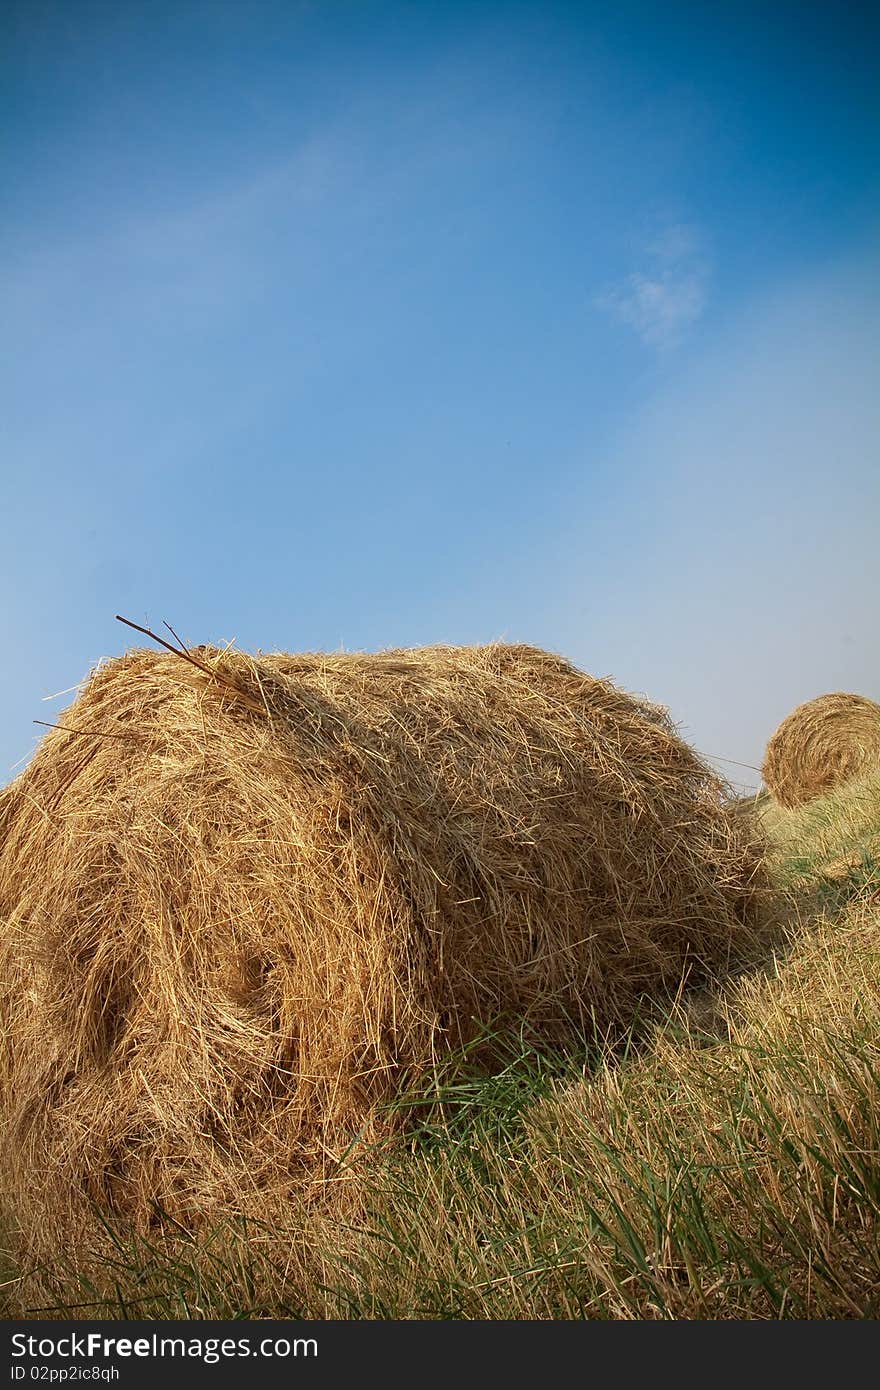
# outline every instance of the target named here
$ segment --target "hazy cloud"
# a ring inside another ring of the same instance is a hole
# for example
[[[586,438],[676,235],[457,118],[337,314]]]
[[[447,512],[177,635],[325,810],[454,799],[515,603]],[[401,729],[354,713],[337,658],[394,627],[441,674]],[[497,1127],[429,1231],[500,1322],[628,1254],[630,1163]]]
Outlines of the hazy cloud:
[[[756,786],[766,743],[776,726],[797,705],[827,691],[845,690],[880,699],[880,649],[876,641],[876,596],[880,591],[880,472],[875,464],[880,415],[875,366],[880,348],[880,258],[869,252],[778,285],[745,304],[707,343],[705,352],[671,365],[655,395],[626,419],[608,451],[604,486],[598,483],[593,460],[580,502],[568,499],[571,521],[552,541],[560,558],[553,582],[572,597],[570,608],[549,605],[543,644],[568,653],[577,664],[669,705],[690,741],[738,785]]]
[[[708,296],[709,265],[696,229],[686,223],[669,225],[644,248],[644,264],[628,275],[622,284],[604,293],[597,302],[599,307],[636,331],[647,345],[660,350],[675,347],[687,330],[703,315]]]

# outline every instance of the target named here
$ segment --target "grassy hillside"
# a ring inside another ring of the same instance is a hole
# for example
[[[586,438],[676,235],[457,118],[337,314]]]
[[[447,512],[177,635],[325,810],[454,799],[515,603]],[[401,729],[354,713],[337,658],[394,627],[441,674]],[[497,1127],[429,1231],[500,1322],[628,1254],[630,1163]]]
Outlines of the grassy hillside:
[[[9,1271],[9,1315],[38,1306],[44,1315],[195,1317],[265,1316],[433,1318],[877,1317],[880,1310],[880,778],[873,778],[792,813],[761,796],[742,812],[759,818],[769,838],[768,860],[774,887],[767,915],[786,918],[765,958],[751,971],[690,999],[602,1056],[553,1058],[510,1044],[510,1063],[500,1075],[438,1083],[434,1107],[423,1108],[408,1143],[374,1157],[366,1196],[335,1221],[305,1209],[291,1217],[289,1261],[281,1268],[261,1252],[260,1229],[216,1231],[198,1243],[181,1238],[158,1244],[120,1242],[98,1285],[74,1276],[40,1295],[26,1271]]]

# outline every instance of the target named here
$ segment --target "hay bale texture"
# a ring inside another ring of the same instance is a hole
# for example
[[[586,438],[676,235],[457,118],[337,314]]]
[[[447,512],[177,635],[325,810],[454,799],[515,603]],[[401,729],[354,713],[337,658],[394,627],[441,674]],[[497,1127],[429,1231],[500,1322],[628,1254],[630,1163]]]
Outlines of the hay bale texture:
[[[812,800],[857,777],[880,769],[880,705],[861,695],[837,692],[820,696],[797,707],[779,726],[768,743],[762,773],[767,788],[781,805],[790,809]]]
[[[529,1039],[561,1045],[628,1024],[642,995],[675,990],[688,972],[715,968],[748,934],[755,859],[726,809],[724,786],[680,738],[664,712],[535,648],[495,645],[362,654],[251,656],[204,647],[193,650],[199,669],[174,655],[136,650],[101,667],[0,800],[0,1006],[4,1039],[0,1076],[3,1198],[37,1254],[83,1239],[93,1203],[140,1230],[162,1209],[187,1226],[325,1181],[354,1138],[379,1139],[401,1120],[385,1103],[444,1056],[490,1030],[513,1024]]]

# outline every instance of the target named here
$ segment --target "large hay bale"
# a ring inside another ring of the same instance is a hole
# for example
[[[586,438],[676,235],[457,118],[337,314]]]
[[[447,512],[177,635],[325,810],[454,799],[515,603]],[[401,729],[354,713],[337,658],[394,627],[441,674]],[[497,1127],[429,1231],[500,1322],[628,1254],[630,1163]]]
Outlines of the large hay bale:
[[[533,648],[498,645],[349,655],[259,656],[198,647],[199,670],[176,656],[135,651],[100,668],[0,802],[0,1009],[4,1038],[0,1075],[3,1198],[38,1254],[85,1239],[91,1202],[141,1230],[160,1207],[186,1226],[224,1210],[263,1210],[259,1203],[326,1178],[355,1136],[381,1137],[400,1119],[383,1105],[442,1056],[494,1028],[513,1024],[531,1039],[561,1044],[629,1024],[642,996],[676,990],[686,975],[715,968],[749,937],[755,860],[742,829],[727,812],[724,786],[680,738],[664,712]]]
[[[880,768],[880,706],[864,696],[840,692],[820,696],[797,707],[779,726],[768,743],[762,773],[766,786],[777,801],[786,808],[792,808],[816,798],[862,774]]]

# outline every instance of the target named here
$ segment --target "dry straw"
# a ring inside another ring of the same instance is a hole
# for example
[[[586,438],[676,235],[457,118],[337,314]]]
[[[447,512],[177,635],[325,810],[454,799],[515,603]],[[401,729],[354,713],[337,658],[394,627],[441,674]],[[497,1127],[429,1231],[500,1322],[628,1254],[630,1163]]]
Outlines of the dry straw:
[[[762,774],[768,789],[781,805],[792,808],[821,796],[858,776],[880,769],[880,706],[863,696],[839,692],[818,697],[797,707],[778,727],[767,747]]]
[[[138,649],[101,667],[0,801],[2,1201],[22,1229],[25,1254],[51,1260],[94,1239],[93,1205],[144,1231],[160,1209],[188,1228],[226,1211],[266,1211],[266,1203],[326,1191],[353,1139],[381,1140],[402,1118],[385,1104],[447,1054],[489,1030],[513,1025],[530,1039],[564,1045],[629,1024],[642,997],[676,991],[685,977],[716,969],[751,938],[756,859],[744,825],[728,813],[726,787],[680,738],[664,712],[535,648],[497,645],[360,654],[257,657],[202,646],[187,661]]]

